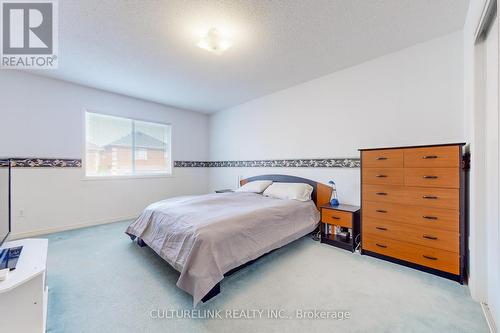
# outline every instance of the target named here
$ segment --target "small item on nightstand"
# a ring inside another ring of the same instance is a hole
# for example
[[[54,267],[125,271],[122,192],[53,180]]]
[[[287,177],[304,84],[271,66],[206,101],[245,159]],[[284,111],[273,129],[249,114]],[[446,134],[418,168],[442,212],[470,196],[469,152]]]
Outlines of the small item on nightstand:
[[[337,197],[336,185],[334,181],[332,180],[330,180],[329,183],[331,185],[332,189],[330,201],[330,205],[333,206],[338,206],[339,204],[338,195]]]
[[[337,235],[341,233],[341,227],[339,226],[334,226],[334,232],[332,232],[336,235]]]
[[[338,233],[337,233],[344,241],[349,242],[350,240],[350,233],[349,228],[341,227],[338,228],[340,229]]]

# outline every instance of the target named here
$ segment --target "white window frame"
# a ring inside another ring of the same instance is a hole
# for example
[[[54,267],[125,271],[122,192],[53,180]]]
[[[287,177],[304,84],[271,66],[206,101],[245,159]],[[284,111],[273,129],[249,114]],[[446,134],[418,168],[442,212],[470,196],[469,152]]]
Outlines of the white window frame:
[[[147,119],[141,119],[124,115],[120,115],[87,109],[83,109],[82,113],[83,133],[83,146],[82,167],[83,175],[82,180],[107,180],[130,179],[160,178],[174,178],[174,172],[172,150],[173,126],[171,123],[167,123],[149,120]],[[128,175],[105,175],[103,176],[87,175],[86,160],[87,151],[86,142],[87,127],[86,124],[86,113],[92,113],[107,116],[122,118],[134,121],[145,122],[169,126],[170,128],[170,141],[168,144],[168,149],[166,151],[170,157],[168,160],[168,164],[170,172],[144,173],[136,173]]]

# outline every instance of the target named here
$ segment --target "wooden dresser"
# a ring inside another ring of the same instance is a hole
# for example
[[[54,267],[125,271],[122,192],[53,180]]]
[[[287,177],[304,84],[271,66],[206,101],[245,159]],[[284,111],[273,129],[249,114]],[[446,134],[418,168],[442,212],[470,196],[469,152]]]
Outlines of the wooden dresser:
[[[361,149],[361,215],[362,253],[384,259],[452,279],[463,283],[465,278],[466,256],[465,243],[466,239],[465,214],[465,181],[463,163],[463,144],[374,149]]]

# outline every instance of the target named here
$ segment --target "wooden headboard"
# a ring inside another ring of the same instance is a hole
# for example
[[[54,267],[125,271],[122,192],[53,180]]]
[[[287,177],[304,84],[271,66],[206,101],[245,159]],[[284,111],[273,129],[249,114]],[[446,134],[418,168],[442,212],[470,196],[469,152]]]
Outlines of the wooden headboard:
[[[313,191],[311,197],[314,202],[318,208],[322,205],[327,204],[330,200],[331,193],[332,189],[330,186],[307,179],[295,176],[285,175],[272,174],[270,175],[261,175],[248,178],[240,181],[240,186],[252,181],[261,180],[270,180],[274,182],[291,183],[305,183],[310,185],[313,187]]]

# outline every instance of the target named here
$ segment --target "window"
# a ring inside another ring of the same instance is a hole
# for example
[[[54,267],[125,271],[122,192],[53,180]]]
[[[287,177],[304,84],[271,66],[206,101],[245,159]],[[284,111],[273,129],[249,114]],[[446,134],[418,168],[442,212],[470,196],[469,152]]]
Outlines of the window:
[[[92,177],[109,176],[150,175],[171,174],[171,125],[148,122],[94,113],[86,112],[86,132],[85,145],[86,155],[85,164],[86,176]]]
[[[148,150],[146,149],[137,149],[136,151],[135,160],[145,160],[149,159],[147,157]]]

